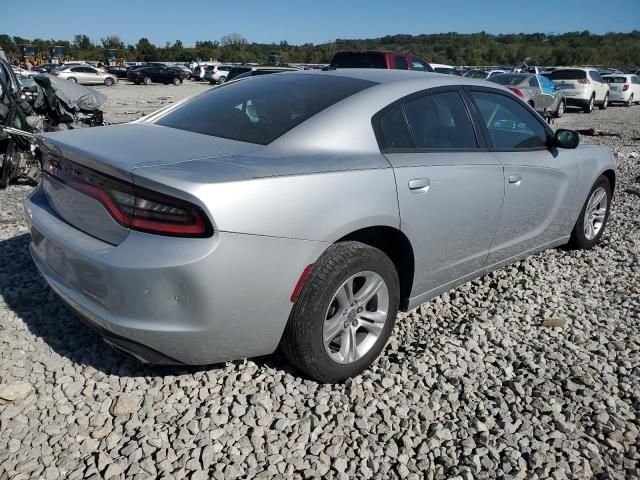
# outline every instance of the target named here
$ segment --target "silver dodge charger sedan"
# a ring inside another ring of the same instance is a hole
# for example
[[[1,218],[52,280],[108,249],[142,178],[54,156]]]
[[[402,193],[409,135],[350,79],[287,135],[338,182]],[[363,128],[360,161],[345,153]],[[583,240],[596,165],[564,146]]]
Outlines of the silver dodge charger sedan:
[[[37,266],[53,290],[114,347],[146,363],[206,364],[273,353],[279,345],[291,363],[311,378],[326,382],[342,381],[366,369],[381,352],[393,328],[397,310],[409,310],[462,283],[541,250],[568,243],[579,248],[590,248],[600,240],[607,222],[616,179],[614,159],[605,147],[578,144],[578,134],[569,130],[552,131],[536,112],[504,87],[479,80],[418,72],[356,69],[275,74],[231,82],[168,107],[134,123],[41,135],[43,182],[24,202],[33,238],[29,249]]]

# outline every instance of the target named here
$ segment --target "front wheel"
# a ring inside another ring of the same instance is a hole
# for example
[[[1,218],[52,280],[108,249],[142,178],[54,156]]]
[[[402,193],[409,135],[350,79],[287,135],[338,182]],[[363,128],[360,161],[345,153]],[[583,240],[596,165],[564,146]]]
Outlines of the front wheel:
[[[113,78],[107,77],[104,81],[105,86],[113,86],[114,84],[115,83]]]
[[[66,80],[72,83],[78,83],[77,79],[74,77],[70,77]]]
[[[172,80],[173,85],[176,86],[180,85],[183,82],[178,78],[177,77]]]
[[[607,177],[601,175],[594,184],[583,207],[572,232],[569,244],[574,248],[583,249],[589,249],[596,245],[600,239],[605,229],[610,211],[612,193],[611,186]]]
[[[604,110],[608,107],[609,101],[609,94],[606,94],[604,98],[602,103],[599,108],[602,110]]]
[[[334,244],[315,263],[296,300],[289,318],[281,343],[284,354],[292,364],[314,380],[331,383],[339,382],[359,374],[376,359],[384,347],[392,331],[399,306],[399,279],[394,265],[387,255],[378,249],[358,242],[351,241]]]

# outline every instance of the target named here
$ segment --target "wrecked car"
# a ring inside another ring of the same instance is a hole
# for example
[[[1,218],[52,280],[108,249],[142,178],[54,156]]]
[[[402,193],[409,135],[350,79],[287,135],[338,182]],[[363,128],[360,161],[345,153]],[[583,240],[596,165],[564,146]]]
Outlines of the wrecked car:
[[[5,188],[10,182],[24,179],[33,183],[38,181],[40,173],[39,151],[35,143],[35,137],[37,133],[104,125],[103,113],[100,108],[106,100],[106,96],[95,90],[65,81],[45,73],[36,74],[28,84],[21,84],[8,62],[0,54],[0,188]]]

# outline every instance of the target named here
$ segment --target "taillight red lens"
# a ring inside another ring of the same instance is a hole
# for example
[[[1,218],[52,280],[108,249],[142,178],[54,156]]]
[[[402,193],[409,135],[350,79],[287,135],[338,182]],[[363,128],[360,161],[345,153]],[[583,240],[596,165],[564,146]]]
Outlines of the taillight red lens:
[[[518,88],[514,87],[509,87],[516,95],[520,97],[524,97],[524,95],[522,91]]]
[[[134,185],[69,161],[60,161],[46,155],[43,161],[43,172],[57,179],[66,185],[99,201],[118,223],[128,228],[155,234],[186,237],[210,237],[213,233],[212,226],[202,209],[184,200]]]
[[[622,90],[623,91],[627,91],[629,89],[630,85],[628,84],[624,84]]]
[[[576,81],[580,84],[590,84],[590,83],[589,79],[583,78],[585,79],[579,79]]]

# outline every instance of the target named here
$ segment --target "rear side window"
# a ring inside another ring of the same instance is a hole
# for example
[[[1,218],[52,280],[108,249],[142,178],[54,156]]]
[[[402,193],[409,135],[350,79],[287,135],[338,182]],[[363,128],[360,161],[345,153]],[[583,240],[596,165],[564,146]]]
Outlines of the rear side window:
[[[513,150],[524,149],[541,148],[546,146],[546,131],[543,125],[523,106],[516,101],[504,95],[475,91],[471,93],[489,133],[493,146],[497,149]]]
[[[556,70],[549,75],[550,80],[578,80],[586,78],[586,72],[582,70],[574,69],[569,69],[565,70]]]
[[[384,54],[376,52],[339,52],[334,55],[330,65],[331,68],[375,68],[386,69],[386,64]]]
[[[398,55],[394,56],[394,69],[407,70],[408,70],[408,64],[406,58],[402,56],[396,56]]]
[[[383,116],[380,122],[381,142],[381,147],[389,149],[396,148],[413,148],[413,142],[401,107],[398,107]]]
[[[356,93],[376,84],[375,82],[344,77],[291,73],[287,74],[266,75],[260,78],[242,80],[226,84],[194,98],[175,109],[158,118],[154,123],[164,126],[192,132],[240,141],[266,145],[324,109]]]
[[[425,149],[465,149],[477,147],[475,135],[469,116],[460,95],[455,92],[445,92],[425,96],[405,103],[404,108],[416,148]]]

